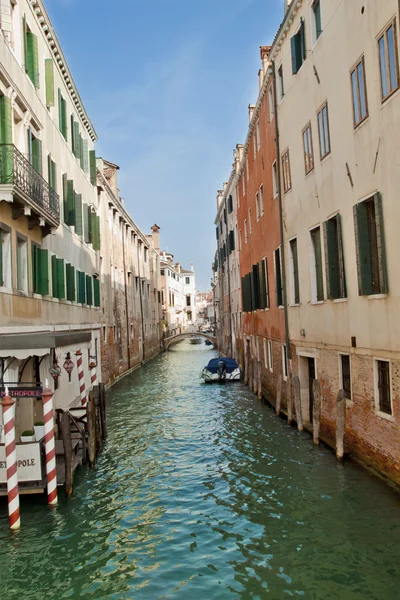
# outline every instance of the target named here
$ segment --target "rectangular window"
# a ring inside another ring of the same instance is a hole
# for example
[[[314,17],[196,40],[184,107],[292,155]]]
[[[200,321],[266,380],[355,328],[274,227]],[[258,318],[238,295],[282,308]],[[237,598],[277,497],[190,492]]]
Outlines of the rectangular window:
[[[365,295],[382,294],[388,292],[388,281],[386,259],[382,205],[381,195],[378,191],[374,196],[363,202],[356,204],[353,209],[354,215],[356,250],[358,278],[359,295]]]
[[[399,80],[397,48],[397,42],[396,23],[394,19],[387,27],[378,40],[381,79],[381,91],[382,101],[389,97],[399,86]]]
[[[5,228],[0,228],[0,287],[12,288],[12,283],[11,240],[10,230]]]
[[[52,58],[48,59],[45,59],[45,77],[46,99],[46,108],[54,107],[55,103],[54,80],[54,62]]]
[[[190,277],[185,277],[185,282],[187,285],[190,284]]]
[[[27,244],[27,240],[17,236],[17,245],[16,249],[17,259],[17,290],[27,293],[28,289],[28,267]]]
[[[293,304],[299,304],[300,302],[299,277],[298,262],[297,238],[290,240],[289,244],[290,258],[290,280],[291,302]]]
[[[290,190],[292,186],[291,179],[290,160],[289,153],[289,149],[286,149],[282,155],[282,172],[283,176],[284,192],[286,193]]]
[[[165,270],[163,269],[162,268],[160,272],[161,276],[164,276],[165,274]]]
[[[283,69],[282,64],[278,69],[278,87],[279,99],[282,100],[284,96],[284,84],[283,73]]]
[[[93,288],[94,306],[96,307],[100,307],[101,300],[100,293],[100,282],[98,278],[97,277],[93,277]]]
[[[314,0],[313,4],[312,5],[312,12],[314,32],[314,41],[317,41],[321,34],[322,34],[321,15],[321,4],[320,0]]]
[[[375,372],[377,395],[377,407],[380,412],[391,415],[392,414],[391,393],[390,368],[390,362],[385,360],[375,360]]]
[[[67,109],[66,102],[62,95],[60,88],[58,90],[58,99],[59,121],[59,129],[63,136],[66,141],[68,140],[67,131]]]
[[[321,235],[321,231],[320,227],[317,227],[310,232],[311,240],[311,259],[312,281],[312,298],[313,302],[318,301],[324,301],[323,273],[322,264]]]
[[[283,379],[286,380],[287,380],[288,372],[287,355],[286,344],[282,344],[282,367]]]
[[[274,114],[275,109],[274,104],[274,99],[273,86],[271,85],[268,90],[268,94],[269,112],[269,116],[270,122],[272,121]]]
[[[233,199],[232,195],[229,195],[228,198],[228,214],[231,214],[233,211]]]
[[[268,357],[267,340],[265,339],[263,339],[263,348],[264,362],[265,368],[268,368]]]
[[[319,135],[320,151],[320,158],[322,159],[330,153],[330,136],[329,132],[328,109],[326,102],[317,114],[318,122]]]
[[[278,307],[283,306],[283,285],[281,267],[281,252],[279,246],[274,252],[275,272],[276,294],[276,304]]]
[[[65,296],[65,277],[64,260],[55,256],[57,255],[52,255],[51,259],[52,273],[52,294],[54,298],[63,299]]]
[[[353,110],[354,126],[357,127],[363,120],[367,118],[368,114],[367,97],[366,88],[365,71],[364,58],[363,56],[351,72],[352,97],[353,101]]]
[[[32,271],[33,293],[44,295],[49,295],[49,277],[48,254],[48,250],[40,248],[37,244],[32,244]]]
[[[277,168],[277,164],[275,160],[274,163],[272,165],[272,174],[273,194],[274,199],[278,194],[278,185]]]
[[[272,373],[273,369],[273,349],[272,340],[268,340],[268,368]]]
[[[24,33],[25,62],[25,71],[37,90],[39,87],[39,65],[38,44],[38,40],[36,35],[32,33],[28,26],[24,17],[23,21]]]
[[[314,164],[313,149],[312,138],[311,123],[308,124],[303,131],[303,147],[304,151],[305,173],[307,174],[314,169]]]
[[[346,298],[347,296],[345,275],[343,247],[340,215],[338,214],[324,223],[325,262],[326,270],[326,274],[327,296],[329,299]]]
[[[186,306],[189,307],[191,306],[191,295],[189,294],[187,295],[186,296]]]
[[[264,194],[263,185],[261,185],[259,191],[259,202],[260,216],[263,216],[264,212]]]
[[[76,298],[75,275],[75,268],[71,264],[67,263],[66,266],[66,299],[71,302],[75,302]]]
[[[298,31],[291,39],[291,46],[292,68],[292,73],[295,74],[299,71],[302,65],[306,58],[306,49],[305,28],[305,24],[304,19],[301,19],[300,27]]]
[[[255,199],[256,217],[256,221],[258,221],[260,217],[259,197],[259,193],[257,191],[255,195]]]
[[[340,355],[341,380],[341,389],[343,389],[345,393],[345,397],[351,401],[351,376],[350,359],[350,355]]]

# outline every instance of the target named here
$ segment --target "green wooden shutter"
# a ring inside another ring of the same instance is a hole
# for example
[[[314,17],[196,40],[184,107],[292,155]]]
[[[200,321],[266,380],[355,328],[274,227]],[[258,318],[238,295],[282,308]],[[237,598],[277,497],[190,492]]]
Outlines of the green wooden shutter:
[[[77,235],[82,236],[83,232],[82,206],[82,195],[80,194],[75,194],[75,231]]]
[[[52,173],[51,160],[51,156],[49,153],[47,156],[47,160],[48,178],[48,182],[50,187],[52,187]]]
[[[24,64],[25,72],[27,72],[27,53],[28,55],[27,48],[27,31],[28,31],[27,27],[26,18],[25,14],[23,15],[22,26],[23,35],[24,59]]]
[[[80,156],[79,155],[80,166],[83,171],[84,169],[84,155],[83,140],[81,134],[79,134]]]
[[[291,39],[291,49],[292,69],[292,74],[296,74],[298,70],[297,63],[297,48],[296,35],[294,35]]]
[[[83,162],[83,169],[85,173],[89,173],[89,159],[88,146],[88,142],[87,140],[83,140],[82,144]]]
[[[220,228],[216,227],[216,239],[219,240],[219,229]]]
[[[86,304],[86,288],[85,273],[83,272],[79,272],[79,302],[82,304]]]
[[[356,252],[358,277],[359,295],[370,295],[373,293],[372,274],[372,269],[370,251],[370,238],[368,224],[367,206],[363,201],[353,206],[355,232]]]
[[[39,270],[39,248],[36,244],[32,244],[31,248],[32,250],[32,288],[34,293],[39,293],[39,274],[38,276]]]
[[[32,165],[35,170],[41,175],[43,170],[42,167],[42,142],[38,138],[34,137],[32,139]]]
[[[90,150],[89,153],[90,173],[90,180],[92,185],[96,185],[96,155],[94,150]]]
[[[52,159],[51,162],[51,182],[52,180],[51,186],[56,193],[57,191],[57,169],[56,164]]]
[[[302,62],[306,59],[306,44],[305,25],[305,21],[302,17],[301,19],[300,34],[300,46]]]
[[[8,97],[4,96],[0,96],[0,144],[12,144],[12,116],[11,101]],[[0,163],[0,182],[4,184],[13,183],[13,155],[11,146],[1,146]]]
[[[39,261],[39,275],[38,273],[39,279],[39,293],[43,295],[49,295],[49,283],[48,260],[48,249],[39,249],[38,255]]]
[[[74,150],[73,150],[75,157],[80,158],[80,142],[79,127],[79,123],[75,121],[73,121],[73,127],[74,135],[73,133],[74,141]]]
[[[98,215],[94,214],[92,214],[92,241],[93,249],[96,250],[100,250],[100,219]]]
[[[300,292],[299,279],[298,256],[297,239],[292,240],[293,245],[292,246],[293,264],[294,278],[294,300],[295,304],[300,304]]]
[[[282,279],[281,274],[280,253],[280,249],[279,249],[275,251],[275,259],[276,281],[276,302],[278,307],[282,306],[283,302],[282,293]]]
[[[74,155],[75,155],[76,148],[75,143],[75,135],[74,118],[72,114],[70,117],[71,141],[71,148]]]
[[[321,242],[321,230],[322,229],[318,228],[313,232],[315,260],[316,281],[317,301],[324,301],[323,273],[322,259]]]
[[[64,260],[61,258],[57,258],[56,262],[57,282],[57,296],[60,300],[65,298],[65,279]]]
[[[98,278],[93,278],[93,282],[94,300],[94,306],[96,307],[100,307],[100,282]]]
[[[30,31],[28,31],[26,35],[26,49],[27,53],[26,60],[26,71],[28,75],[37,90],[39,87],[39,72],[38,49],[38,41],[37,36]]]
[[[383,216],[381,195],[378,191],[374,196],[374,203],[375,215],[378,261],[379,273],[380,293],[387,293],[389,292],[386,253],[384,231]]]
[[[339,269],[340,293],[340,298],[347,298],[347,288],[345,270],[344,259],[343,240],[341,222],[341,216],[339,213],[336,217],[337,225],[337,233],[338,253]]]
[[[80,271],[76,270],[76,299],[77,303],[80,303],[80,279],[79,272]]]
[[[58,297],[57,282],[57,259],[56,255],[52,255],[51,258],[51,270],[52,290],[52,296],[56,298]]]
[[[54,78],[54,64],[53,59],[45,59],[45,74],[46,96],[46,106],[49,108],[55,106],[55,101]]]
[[[3,253],[2,249],[3,245],[3,233],[1,229],[0,230],[0,286],[3,286]]]
[[[67,219],[66,223],[71,226],[75,224],[75,194],[73,186],[73,180],[68,180],[67,183]]]
[[[68,301],[74,302],[75,300],[75,269],[72,265],[67,263],[66,266],[66,297]]]
[[[84,222],[83,225],[84,233],[83,232],[85,244],[86,243],[90,243],[89,227],[90,211],[89,206],[85,203],[83,203],[83,218]]]
[[[327,287],[327,298],[330,299],[337,297],[332,295],[332,290],[330,272],[331,274],[331,268],[329,250],[329,244],[328,240],[330,232],[329,221],[323,223],[324,244],[325,256],[326,285]]]
[[[67,225],[68,223],[68,205],[67,201],[68,193],[68,182],[67,175],[65,172],[62,176],[62,180],[63,202],[63,211],[64,221]]]
[[[59,122],[59,129],[62,133],[63,131],[63,121],[62,102],[62,96],[60,88],[58,88],[58,102]]]
[[[86,275],[86,297],[87,299],[86,304],[90,306],[93,304],[92,282],[92,278],[90,275]]]

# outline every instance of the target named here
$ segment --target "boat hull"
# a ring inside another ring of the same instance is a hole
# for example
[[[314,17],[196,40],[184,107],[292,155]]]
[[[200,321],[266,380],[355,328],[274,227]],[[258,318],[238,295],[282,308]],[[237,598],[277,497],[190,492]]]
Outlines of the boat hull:
[[[227,382],[240,381],[240,375],[241,377],[240,368],[236,369],[230,373],[226,373],[225,377],[221,378],[218,373],[214,373],[210,372],[207,368],[204,368],[202,372],[201,376],[206,383],[223,383]]]

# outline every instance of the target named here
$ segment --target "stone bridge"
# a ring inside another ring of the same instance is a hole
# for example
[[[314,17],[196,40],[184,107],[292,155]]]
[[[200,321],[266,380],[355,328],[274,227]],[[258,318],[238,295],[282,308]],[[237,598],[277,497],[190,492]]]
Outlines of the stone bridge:
[[[210,341],[216,348],[216,339],[213,335],[195,331],[182,332],[182,333],[171,336],[164,339],[164,350],[168,350],[170,345],[179,341],[183,339],[188,338],[195,336],[200,337]]]

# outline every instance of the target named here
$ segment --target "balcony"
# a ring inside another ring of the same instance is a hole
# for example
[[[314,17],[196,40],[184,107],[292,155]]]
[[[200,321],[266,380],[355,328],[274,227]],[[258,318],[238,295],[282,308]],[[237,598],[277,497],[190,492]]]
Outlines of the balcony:
[[[32,228],[37,225],[51,228],[58,227],[60,223],[60,201],[59,196],[33,167],[21,152],[13,144],[0,144],[0,201],[4,200],[13,204],[13,217],[17,218],[24,213],[30,220],[29,228]]]

